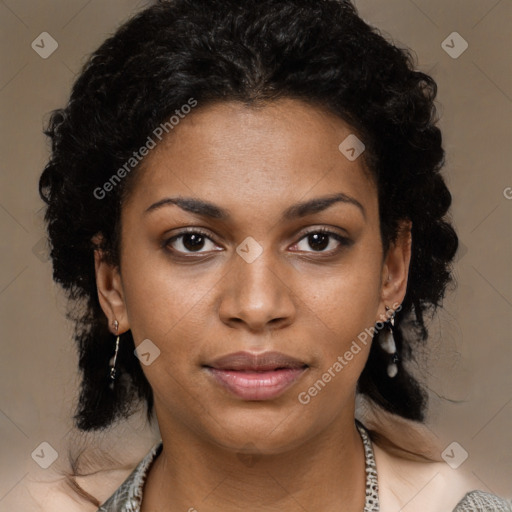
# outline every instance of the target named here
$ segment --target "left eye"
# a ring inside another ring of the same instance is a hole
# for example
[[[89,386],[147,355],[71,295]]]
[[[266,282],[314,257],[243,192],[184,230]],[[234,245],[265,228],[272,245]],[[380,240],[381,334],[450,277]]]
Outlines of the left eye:
[[[299,250],[307,252],[330,252],[341,245],[348,245],[348,240],[340,235],[332,232],[319,230],[321,231],[313,231],[307,234],[296,244]],[[314,250],[312,251],[308,250],[307,246]],[[307,248],[301,248],[301,244]]]

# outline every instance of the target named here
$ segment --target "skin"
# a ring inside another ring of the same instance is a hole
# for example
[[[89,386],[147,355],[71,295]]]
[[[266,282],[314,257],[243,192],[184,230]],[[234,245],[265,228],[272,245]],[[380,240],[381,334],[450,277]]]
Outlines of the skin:
[[[361,511],[364,505],[365,481],[363,445],[354,423],[355,389],[369,352],[369,343],[305,406],[298,401],[298,394],[309,389],[346,352],[360,333],[385,317],[385,306],[399,305],[405,295],[410,257],[410,226],[406,222],[397,240],[384,255],[379,228],[377,189],[361,157],[351,163],[337,148],[353,130],[337,116],[297,100],[285,99],[257,108],[230,102],[196,108],[145,159],[122,211],[121,266],[113,268],[96,250],[95,259],[99,300],[111,326],[117,319],[120,333],[131,329],[136,345],[148,338],[160,351],[159,357],[143,369],[154,392],[155,408],[164,448],[150,470],[144,493],[143,511],[271,511],[284,510]],[[304,361],[309,368],[283,395],[269,401],[245,401],[228,393],[201,366],[218,357],[242,350],[256,352],[275,350]],[[230,211],[229,219],[214,219],[185,211],[173,204],[145,212],[153,204],[170,196],[197,197]],[[282,212],[297,203],[341,192],[359,203],[338,202],[321,211],[289,220],[281,220]],[[182,244],[188,238],[165,242],[191,226],[209,234],[198,254]],[[330,237],[320,253],[308,241],[307,232],[315,232],[322,227],[349,240],[345,245]],[[245,261],[235,250],[249,236],[264,250],[251,264]]]

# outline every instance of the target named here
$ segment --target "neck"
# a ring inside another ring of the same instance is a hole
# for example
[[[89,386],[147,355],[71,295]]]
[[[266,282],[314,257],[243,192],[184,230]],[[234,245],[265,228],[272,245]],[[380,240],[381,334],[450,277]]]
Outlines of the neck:
[[[248,443],[237,451],[221,447],[197,435],[183,425],[159,421],[163,444],[163,451],[151,467],[145,485],[142,512],[157,510],[164,512],[185,511],[212,512],[220,510],[227,512],[243,510],[263,512],[307,510],[321,510],[325,512],[360,512],[364,509],[366,476],[363,444],[352,415],[338,418],[323,432],[283,452],[261,454]]]

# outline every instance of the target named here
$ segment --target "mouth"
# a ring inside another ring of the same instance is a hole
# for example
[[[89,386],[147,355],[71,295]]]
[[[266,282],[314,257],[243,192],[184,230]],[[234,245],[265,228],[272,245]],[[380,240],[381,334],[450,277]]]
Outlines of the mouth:
[[[217,384],[221,386],[231,394],[248,401],[260,401],[274,399],[281,395],[298,380],[308,368],[307,364],[299,360],[277,352],[267,352],[260,354],[254,354],[247,352],[238,352],[223,357],[203,366]]]

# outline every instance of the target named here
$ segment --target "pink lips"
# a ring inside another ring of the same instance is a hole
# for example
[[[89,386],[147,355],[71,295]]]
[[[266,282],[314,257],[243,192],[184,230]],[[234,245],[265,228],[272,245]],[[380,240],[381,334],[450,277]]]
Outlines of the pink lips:
[[[216,381],[233,394],[245,400],[268,400],[278,397],[300,377],[307,368],[306,364],[296,359],[277,352],[267,352],[259,354],[252,354],[248,352],[237,352],[220,358],[211,363],[205,365],[210,374],[214,377]]]

